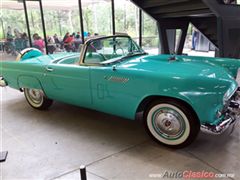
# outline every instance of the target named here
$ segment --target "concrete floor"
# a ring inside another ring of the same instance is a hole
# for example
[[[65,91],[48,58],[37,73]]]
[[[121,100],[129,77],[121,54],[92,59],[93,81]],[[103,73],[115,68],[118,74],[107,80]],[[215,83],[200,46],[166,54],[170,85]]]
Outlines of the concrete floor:
[[[240,138],[239,123],[233,134],[229,135],[230,131],[220,136],[211,136],[200,133],[199,137],[190,147],[180,150],[174,150],[166,148],[153,142],[146,134],[140,123],[97,112],[57,102],[47,111],[38,111],[31,108],[27,103],[22,93],[7,87],[8,88],[0,88],[1,95],[0,144],[0,151],[8,150],[9,154],[6,162],[0,165],[0,179],[8,180],[21,179],[54,179],[63,180],[68,179],[72,180],[79,179],[79,172],[78,168],[83,164],[87,166],[88,180],[101,180],[106,179],[113,180],[168,179],[166,178],[155,178],[150,176],[158,176],[167,172],[172,172],[189,170],[194,171],[207,171],[217,173],[232,173],[236,176],[230,179],[240,179]]]
[[[89,110],[57,102],[51,107],[49,111],[38,111],[31,108],[27,103],[22,93],[8,88],[1,88],[1,131],[2,135],[1,142],[2,146],[0,150],[8,150],[9,154],[6,162],[1,164],[2,179],[6,180],[19,179],[79,179],[79,173],[78,169],[82,163],[87,166],[88,176],[90,180],[115,179],[123,180],[144,179],[155,179],[148,176],[154,174],[161,174],[167,171],[172,172],[188,170],[197,171],[203,170],[218,173],[235,173],[235,179],[240,179],[240,174],[239,170],[240,164],[240,140],[239,125],[232,135],[229,136],[229,131],[225,134],[221,136],[211,136],[200,134],[198,138],[190,147],[180,150],[171,150],[155,143],[147,136],[141,124],[124,119]]]

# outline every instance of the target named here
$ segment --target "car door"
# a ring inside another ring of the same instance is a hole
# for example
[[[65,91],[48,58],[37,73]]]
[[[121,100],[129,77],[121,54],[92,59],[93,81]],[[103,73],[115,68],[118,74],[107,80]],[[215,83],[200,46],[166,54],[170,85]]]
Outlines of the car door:
[[[130,40],[128,37],[108,37],[100,39],[94,40],[89,43],[83,63],[90,67],[90,72],[92,100],[92,108],[96,110],[132,119],[134,118],[138,99],[135,94],[133,90],[135,87],[132,80],[130,81],[129,75],[127,71],[123,69],[120,70],[115,63],[113,64],[108,62],[119,59],[125,55],[125,53],[128,53],[131,44],[129,44]]]
[[[46,67],[46,71],[44,75],[44,81],[45,83],[43,84],[45,93],[48,97],[48,98],[76,105],[85,107],[89,107],[91,103],[90,79],[89,76],[89,67],[85,66],[81,66],[77,64],[51,64]]]
[[[115,66],[100,67],[94,66],[90,68],[91,71],[90,76],[91,74],[91,84],[93,104],[94,109],[107,113],[131,119],[135,118],[135,113],[138,102],[139,99],[134,91],[136,87],[133,81],[133,77],[132,79],[127,72],[122,69],[120,69],[114,70]]]

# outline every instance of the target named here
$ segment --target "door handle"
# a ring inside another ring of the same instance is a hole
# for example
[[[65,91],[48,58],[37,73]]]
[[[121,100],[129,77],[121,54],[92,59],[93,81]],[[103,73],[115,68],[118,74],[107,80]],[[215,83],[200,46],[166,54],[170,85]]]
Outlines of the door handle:
[[[46,71],[51,72],[55,69],[52,69],[54,68],[48,67],[47,66]]]

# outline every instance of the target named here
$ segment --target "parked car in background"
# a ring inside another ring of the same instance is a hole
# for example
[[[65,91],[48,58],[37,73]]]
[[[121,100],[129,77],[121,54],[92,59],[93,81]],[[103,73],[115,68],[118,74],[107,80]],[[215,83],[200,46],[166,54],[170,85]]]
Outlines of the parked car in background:
[[[142,118],[147,131],[153,139],[167,146],[175,148],[181,148],[186,146],[193,142],[201,129],[205,132],[215,134],[220,134],[237,122],[239,114],[239,90],[240,74],[238,70],[240,66],[239,60],[234,59],[183,56],[163,55],[149,55],[142,50],[129,36],[123,35],[101,37],[90,39],[82,45],[80,53],[65,53],[50,55],[43,55],[40,51],[31,48],[23,51],[16,62],[8,61],[1,62],[2,79],[0,85],[9,87],[23,91],[27,101],[32,107],[41,110],[48,109],[52,104],[54,100],[92,109],[99,111],[134,120],[137,114],[142,112],[143,116]]]

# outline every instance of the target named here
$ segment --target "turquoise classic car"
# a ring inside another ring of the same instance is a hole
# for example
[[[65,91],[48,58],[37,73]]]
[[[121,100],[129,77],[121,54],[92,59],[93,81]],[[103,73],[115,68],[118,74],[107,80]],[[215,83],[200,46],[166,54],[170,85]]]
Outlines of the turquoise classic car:
[[[121,35],[102,37],[90,39],[82,45],[80,53],[65,53],[50,55],[44,55],[39,51],[32,48],[24,50],[19,56],[17,61],[5,61],[1,62],[1,86],[9,86],[24,92],[27,102],[34,108],[41,110],[49,108],[52,104],[54,100],[92,109],[134,120],[137,114],[142,114],[142,118],[148,132],[153,139],[167,146],[175,148],[181,148],[190,144],[197,136],[200,129],[207,133],[216,134],[220,134],[238,121],[239,111],[239,95],[240,91],[238,84],[240,77],[240,72],[238,71],[240,64],[239,60],[233,59],[197,57],[165,55],[149,55],[142,50],[129,36]]]

